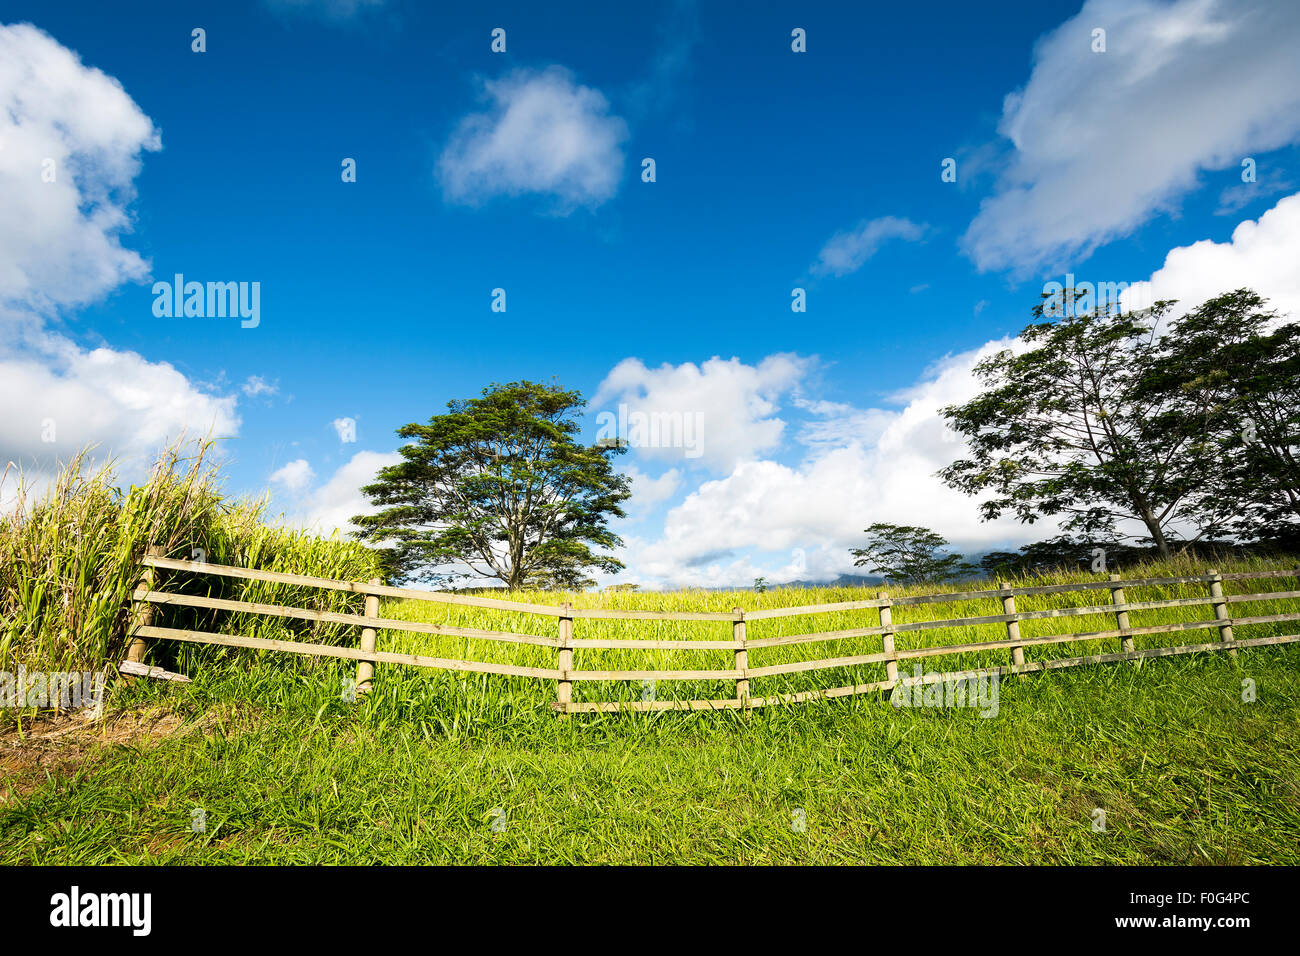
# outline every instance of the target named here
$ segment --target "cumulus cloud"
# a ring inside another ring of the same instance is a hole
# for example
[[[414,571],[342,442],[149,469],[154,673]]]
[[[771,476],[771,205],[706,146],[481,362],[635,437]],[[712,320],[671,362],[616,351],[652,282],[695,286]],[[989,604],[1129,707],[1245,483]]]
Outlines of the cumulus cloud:
[[[374,509],[369,500],[360,490],[363,486],[373,483],[380,469],[399,463],[403,458],[398,452],[384,453],[361,450],[339,468],[325,483],[308,493],[300,502],[301,511],[297,518],[298,523],[310,529],[327,534],[334,531],[345,532],[355,529],[350,519],[357,515],[371,513]]]
[[[813,274],[840,277],[857,271],[873,256],[887,240],[896,239],[912,242],[918,241],[924,237],[927,227],[904,218],[886,216],[862,222],[852,229],[835,234],[820,251],[818,259],[811,268]]]
[[[0,337],[0,407],[7,411],[0,419],[0,455],[19,462],[38,461],[57,455],[65,457],[78,448],[96,442],[102,452],[126,459],[142,458],[181,433],[227,437],[239,429],[234,396],[215,396],[199,391],[169,363],[152,363],[135,353],[102,348],[83,349],[60,335],[36,334],[25,336],[23,348],[10,351]]]
[[[747,456],[723,477],[700,484],[667,512],[661,536],[629,536],[622,556],[629,568],[624,578],[651,585],[712,587],[749,585],[758,575],[773,581],[829,579],[854,570],[848,549],[860,544],[862,530],[874,521],[915,524],[940,530],[963,553],[1010,547],[1055,534],[1052,522],[1025,527],[1008,518],[992,523],[981,522],[976,501],[944,486],[934,473],[964,453],[962,438],[948,430],[938,410],[971,399],[980,389],[972,368],[983,357],[1001,349],[1019,347],[1014,340],[1001,339],[944,360],[924,372],[914,385],[889,397],[891,408],[866,408],[804,397],[806,365],[796,365],[780,384],[792,392],[791,406],[803,415],[793,438],[807,450],[803,459],[793,464]],[[1121,302],[1126,311],[1156,299],[1176,299],[1188,309],[1220,293],[1245,286],[1262,293],[1279,312],[1300,318],[1300,196],[1285,197],[1258,219],[1239,223],[1229,242],[1202,241],[1171,250],[1159,270],[1122,293]],[[667,366],[659,375],[672,379]]]
[[[1135,283],[1121,294],[1121,304],[1126,310],[1161,299],[1178,299],[1180,311],[1196,307],[1213,296],[1242,287],[1248,287],[1270,299],[1270,307],[1300,320],[1300,223],[1300,193],[1283,199],[1258,219],[1243,221],[1235,228],[1229,241],[1222,243],[1205,240],[1171,250],[1160,267],[1147,281]]]
[[[455,130],[437,165],[445,197],[450,201],[473,204],[498,196],[539,195],[553,199],[556,211],[567,212],[578,206],[596,207],[616,194],[623,167],[622,145],[629,135],[625,120],[611,114],[608,101],[600,91],[578,84],[569,70],[556,66],[539,72],[520,70],[484,84],[488,110],[465,117]]]
[[[311,482],[315,474],[308,461],[304,459],[299,459],[288,463],[275,471],[269,477],[270,482],[281,484],[291,492],[298,493],[305,489]]]
[[[682,484],[683,475],[680,469],[674,468],[668,470],[657,477],[652,477],[633,464],[623,471],[632,480],[632,496],[627,504],[629,514],[644,514],[670,498],[676,493]]]
[[[938,528],[959,548],[971,552],[1027,538],[1025,530],[1009,519],[981,523],[975,501],[945,486],[934,474],[962,453],[960,438],[947,429],[937,410],[969,399],[979,391],[972,370],[977,360],[1010,344],[1004,340],[944,360],[902,397],[906,404],[900,410],[857,409],[839,403],[807,402],[805,408],[819,416],[803,435],[811,453],[794,466],[771,460],[744,460],[728,476],[703,483],[667,513],[661,538],[628,540],[628,578],[666,585],[707,587],[747,585],[759,574],[772,580],[823,579],[854,571],[848,549],[861,544],[862,530],[876,520]],[[777,555],[773,558],[755,557],[755,551]]]
[[[123,473],[132,477],[157,447],[183,434],[229,436],[240,427],[235,398],[199,389],[172,365],[106,347],[85,348],[45,326],[56,313],[100,298],[121,283],[145,276],[146,263],[120,242],[130,223],[128,209],[143,154],[161,145],[153,124],[112,77],[84,64],[49,35],[28,24],[0,26],[0,409],[0,462],[17,461],[33,474],[47,473],[81,447],[96,442],[99,454],[117,457]]]
[[[998,131],[1010,141],[1009,166],[994,195],[986,200],[961,241],[980,270],[1011,269],[1022,274],[1041,266],[1062,270],[1070,257],[1086,256],[1100,244],[1129,233],[1158,212],[1175,209],[1179,197],[1197,185],[1200,171],[1237,167],[1243,158],[1287,145],[1300,135],[1300,4],[1252,0],[1174,0],[1088,0],[1078,14],[1038,41],[1028,84],[1006,97]],[[1092,52],[1092,30],[1106,30],[1106,52]]]
[[[631,441],[637,453],[649,460],[694,463],[713,470],[725,470],[781,445],[786,423],[776,415],[781,397],[793,388],[813,362],[792,354],[771,355],[757,365],[746,365],[737,358],[726,360],[716,357],[698,365],[689,363],[648,368],[637,358],[624,359],[603,380],[590,405],[598,424],[624,418],[636,425],[637,415],[661,427],[643,433],[658,438],[648,443],[638,442],[636,433],[617,436]]]
[[[159,132],[114,78],[81,63],[77,55],[31,24],[0,26],[0,304],[48,312],[53,307],[87,304],[124,281],[142,278],[148,269],[138,254],[122,247],[119,237],[130,228],[127,207],[134,195],[133,184],[144,152],[161,148]]]

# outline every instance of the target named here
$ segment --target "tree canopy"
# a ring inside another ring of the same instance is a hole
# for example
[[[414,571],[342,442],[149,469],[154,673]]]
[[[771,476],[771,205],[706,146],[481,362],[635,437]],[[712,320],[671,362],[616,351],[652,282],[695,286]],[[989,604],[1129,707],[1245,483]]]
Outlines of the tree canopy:
[[[905,582],[932,583],[948,580],[976,570],[974,566],[963,562],[961,555],[942,552],[948,542],[940,535],[927,528],[876,522],[866,529],[867,546],[850,551],[856,557],[855,566],[866,566],[892,581]]]
[[[1031,325],[1020,334],[1018,349],[1002,351],[975,366],[985,390],[970,402],[941,410],[951,427],[966,438],[971,456],[953,463],[938,473],[949,485],[972,495],[989,495],[980,507],[986,520],[1009,512],[1024,522],[1063,516],[1060,530],[1093,540],[1151,542],[1162,556],[1169,556],[1172,541],[1207,542],[1227,537],[1294,547],[1300,536],[1300,325],[1281,322],[1253,290],[1241,289],[1212,298],[1171,323],[1166,319],[1175,303],[1166,300],[1138,313],[1121,314],[1110,306]],[[1146,538],[1126,532],[1129,521],[1145,527]]]
[[[1147,381],[1147,389],[1175,396],[1185,416],[1204,416],[1208,457],[1211,462],[1193,493],[1195,505],[1214,530],[1247,541],[1294,546],[1300,542],[1300,382],[1300,325],[1280,322],[1276,312],[1266,309],[1266,301],[1250,289],[1239,289],[1209,300],[1174,324],[1166,353]]]
[[[586,404],[580,393],[551,385],[522,381],[484,388],[481,397],[448,402],[448,413],[432,416],[426,424],[406,424],[396,434],[410,440],[398,450],[404,460],[380,470],[375,482],[361,489],[381,510],[353,518],[358,538],[381,546],[386,564],[396,574],[417,580],[441,582],[464,576],[499,580],[510,588],[575,588],[592,584],[588,570],[619,571],[624,565],[606,552],[622,542],[608,527],[609,518],[625,516],[620,504],[630,496],[629,478],[614,471],[612,457],[625,451],[620,445],[584,446],[575,438],[580,428],[576,416]]]
[[[971,455],[942,469],[939,474],[951,486],[972,495],[988,494],[980,509],[987,521],[1009,512],[1027,524],[1048,516],[1063,516],[1062,531],[1122,541],[1125,521],[1139,522],[1162,555],[1169,555],[1168,526],[1199,523],[1204,515],[1194,494],[1215,454],[1207,442],[1207,410],[1196,406],[1211,397],[1149,386],[1153,370],[1168,357],[1169,341],[1157,332],[1172,302],[1158,302],[1150,309],[1125,315],[1107,304],[1090,313],[1030,325],[1020,333],[1020,349],[1002,351],[979,362],[974,371],[986,389],[967,404],[941,409],[950,427],[965,437]],[[1042,303],[1033,312],[1042,319]]]

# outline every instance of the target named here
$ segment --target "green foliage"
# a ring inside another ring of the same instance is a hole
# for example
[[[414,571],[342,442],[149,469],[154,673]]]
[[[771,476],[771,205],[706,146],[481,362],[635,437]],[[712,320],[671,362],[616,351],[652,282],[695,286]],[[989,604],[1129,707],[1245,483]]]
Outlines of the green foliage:
[[[1257,293],[1241,288],[1209,300],[1161,331],[1173,302],[1161,302],[1139,314],[1121,315],[1108,308],[1029,326],[1020,334],[1021,349],[1000,352],[975,367],[986,390],[967,404],[942,409],[950,427],[966,437],[972,455],[943,469],[939,475],[951,486],[972,495],[989,495],[980,507],[986,520],[1009,512],[1025,523],[1049,516],[1065,516],[1061,530],[1118,547],[1126,522],[1139,522],[1158,551],[1167,557],[1175,543],[1173,529],[1194,528],[1193,542],[1231,536],[1292,551],[1300,541],[1300,459],[1295,438],[1300,431],[1300,325],[1281,323]]]
[[[345,579],[368,579],[380,572],[374,553],[354,542],[326,539],[268,524],[264,501],[226,501],[219,490],[217,470],[207,463],[210,442],[188,449],[178,445],[162,452],[145,484],[119,488],[111,462],[87,473],[85,451],[72,458],[41,497],[34,499],[20,475],[14,510],[0,518],[0,669],[14,669],[20,662],[33,670],[95,670],[122,659],[126,645],[131,595],[141,578],[140,559],[151,544],[162,548],[165,556],[189,559],[201,553],[209,562]],[[158,572],[159,587],[239,600],[290,604],[327,610],[360,609],[354,595],[209,576]],[[289,638],[308,630],[320,641],[338,640],[341,628],[275,619],[224,615],[227,633]],[[214,623],[214,613],[171,608],[162,610],[159,625],[204,628]],[[233,650],[204,648],[204,660],[239,656]],[[159,648],[160,658],[167,660],[175,649]]]
[[[865,548],[850,549],[855,558],[855,567],[869,567],[891,581],[932,583],[946,581],[966,575],[976,570],[974,566],[963,561],[961,555],[942,552],[948,541],[940,535],[926,528],[885,523],[875,523],[865,530],[869,542]]]
[[[587,570],[619,571],[624,565],[605,552],[622,542],[607,526],[608,518],[625,516],[620,505],[631,493],[628,479],[614,471],[611,458],[625,450],[618,443],[584,447],[575,438],[580,428],[575,416],[585,404],[579,392],[528,381],[486,387],[481,398],[449,402],[447,414],[432,416],[427,425],[407,424],[397,434],[411,440],[399,450],[405,460],[381,470],[376,481],[362,489],[382,511],[354,518],[360,539],[385,546],[385,565],[395,574],[421,581],[444,581],[457,577],[495,578],[511,588],[584,588],[592,584]],[[448,565],[467,570],[448,572]]]
[[[1145,383],[1150,392],[1173,396],[1183,417],[1204,417],[1210,463],[1193,495],[1196,507],[1216,529],[1246,540],[1293,548],[1300,539],[1300,377],[1300,323],[1279,323],[1277,314],[1264,308],[1267,301],[1249,289],[1240,289],[1209,300],[1174,324],[1167,351]]]
[[[971,495],[987,495],[980,508],[986,521],[1008,512],[1027,524],[1045,517],[1065,516],[1060,528],[1092,538],[1123,539],[1122,527],[1127,521],[1139,522],[1162,554],[1170,554],[1168,526],[1197,524],[1202,515],[1194,494],[1214,457],[1206,444],[1206,420],[1187,407],[1186,397],[1147,387],[1149,375],[1168,357],[1169,343],[1156,329],[1172,303],[1162,302],[1140,313],[1120,314],[1108,306],[1086,314],[1030,325],[1020,333],[1020,349],[1002,351],[981,361],[974,370],[986,389],[967,404],[941,409],[950,427],[965,437],[972,456],[952,463],[938,473],[948,485]],[[1043,318],[1042,303],[1033,311]]]

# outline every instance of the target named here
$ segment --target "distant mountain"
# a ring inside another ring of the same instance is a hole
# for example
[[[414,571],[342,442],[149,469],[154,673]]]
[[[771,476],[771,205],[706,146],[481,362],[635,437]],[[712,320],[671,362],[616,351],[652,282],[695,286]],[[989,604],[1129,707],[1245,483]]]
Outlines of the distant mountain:
[[[798,580],[787,582],[767,582],[767,589],[790,588],[862,587],[884,584],[884,577],[873,575],[842,574],[835,578],[827,580]],[[754,591],[753,585],[711,588],[707,590],[726,591]]]
[[[884,583],[885,578],[875,575],[842,574],[832,580],[799,580],[768,586],[773,587],[806,588],[839,587],[861,587],[871,585],[879,585]],[[743,590],[752,590],[751,587]]]

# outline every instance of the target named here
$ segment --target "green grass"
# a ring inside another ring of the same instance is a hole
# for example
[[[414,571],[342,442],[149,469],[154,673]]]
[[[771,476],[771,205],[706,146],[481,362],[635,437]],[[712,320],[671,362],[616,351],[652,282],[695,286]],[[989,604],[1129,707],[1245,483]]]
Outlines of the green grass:
[[[217,468],[211,462],[211,443],[179,444],[161,452],[146,483],[119,488],[111,461],[91,471],[84,451],[66,464],[52,485],[37,497],[19,476],[17,502],[10,513],[0,515],[0,670],[14,671],[20,663],[33,670],[97,670],[124,657],[130,623],[130,597],[141,578],[139,560],[149,545],[159,546],[167,556],[189,559],[202,553],[210,562],[347,579],[367,579],[378,572],[374,553],[355,542],[313,536],[269,522],[265,500],[229,500],[222,495]],[[202,593],[245,601],[267,601],[332,610],[358,608],[354,596],[226,579],[180,580],[164,572],[159,584],[175,589],[198,588]],[[248,633],[331,642],[352,637],[341,628],[234,618],[225,623]],[[203,628],[214,621],[213,615],[190,612],[172,619],[180,625]],[[7,725],[6,715],[0,712],[0,729]]]
[[[571,601],[575,607],[671,611],[727,611],[741,605],[747,610],[873,599],[877,592],[858,588],[771,589],[765,592],[577,593],[533,593],[514,597],[551,605]],[[380,634],[378,649],[453,658],[551,668],[557,664],[554,648],[386,630]],[[554,636],[557,625],[552,617],[412,601],[390,601],[381,606],[381,616],[475,628]],[[576,650],[574,655],[576,669],[696,670],[733,668],[734,658],[730,650]],[[729,639],[730,622],[674,622],[577,619],[574,637],[598,639]],[[750,696],[761,697],[884,680],[884,664],[753,678]],[[748,640],[878,625],[877,611],[869,609],[758,620],[747,624]],[[749,650],[750,668],[789,662],[870,654],[883,650],[879,635]],[[895,639],[898,650],[1002,640],[1007,637],[1005,624],[989,624],[900,632]],[[995,598],[894,607],[893,624],[1003,614],[1001,600]],[[1021,622],[1021,637],[1112,630],[1116,626],[1113,612],[1103,610],[1092,614]],[[657,700],[734,698],[734,681],[656,681]],[[1027,611],[1106,605],[1110,600],[1109,589],[1019,597],[1016,610]],[[924,659],[925,672],[988,668],[1009,663],[1009,651],[997,649]],[[1044,644],[1025,649],[1029,661],[1068,658],[1118,651],[1117,639]],[[640,682],[582,682],[574,682],[574,701],[636,700],[643,694]],[[1214,618],[1209,604],[1131,612],[1133,628]],[[1208,585],[1128,586],[1125,598],[1132,603],[1173,598],[1208,597]],[[1125,568],[1124,578],[1174,577],[1205,573],[1207,568],[1189,558]],[[1216,628],[1136,636],[1136,649],[1215,642],[1219,636]],[[538,702],[554,699],[554,682],[500,678],[500,693]],[[1271,599],[1231,605],[1234,616],[1300,613],[1300,600]],[[1297,590],[1294,577],[1225,582],[1228,595]],[[1291,559],[1237,559],[1219,561],[1220,573],[1290,569],[1296,565]],[[1238,640],[1296,633],[1300,621],[1240,626],[1234,635]],[[1028,585],[1073,583],[1105,579],[1100,574],[1062,573],[1013,583]],[[933,586],[891,587],[893,598],[945,590]],[[418,685],[425,677],[412,670],[400,679]],[[969,582],[965,590],[989,589],[989,582]],[[916,659],[900,663],[900,670],[912,673]]]
[[[1290,647],[1244,651],[1235,663],[1224,654],[1080,668],[1004,681],[998,717],[984,720],[969,710],[894,709],[879,695],[738,713],[593,716],[563,720],[505,706],[484,679],[440,679],[397,709],[390,694],[350,706],[337,698],[337,675],[327,666],[312,676],[280,672],[210,675],[187,687],[148,685],[118,692],[114,707],[161,706],[203,726],[150,743],[103,746],[73,770],[33,781],[34,789],[0,802],[0,862],[61,863],[555,863],[1300,863],[1300,654]],[[207,832],[191,832],[191,810],[205,808]],[[1242,679],[1256,681],[1258,700],[1242,703]],[[1106,833],[1092,832],[1094,809],[1106,810]],[[505,830],[493,831],[492,812],[504,811]],[[805,832],[791,826],[796,810],[804,811]]]
[[[354,663],[157,641],[149,659],[192,676],[194,683],[115,682],[102,724],[51,736],[49,717],[12,708],[0,713],[0,864],[448,862],[781,863],[1300,863],[1300,648],[1292,645],[1071,668],[1002,679],[996,717],[968,709],[894,708],[883,693],[734,712],[555,715],[555,682],[377,665],[374,692],[355,704],[342,699]],[[356,580],[375,575],[374,556],[357,545],[270,527],[258,502],[226,503],[201,459],[172,453],[147,485],[119,492],[105,475],[70,470],[43,500],[0,520],[0,668],[97,668],[122,654],[139,555],[150,541],[183,558],[200,545],[214,562]],[[513,594],[536,603],[662,610],[752,609],[872,598],[872,589],[824,588],[763,592]],[[160,589],[333,610],[361,611],[358,596],[171,572],[160,575]],[[167,607],[158,624],[354,646],[355,628]],[[382,631],[379,649],[554,668],[554,648]],[[383,616],[554,636],[555,618],[421,602],[384,602]],[[577,651],[580,669],[730,669],[731,651]],[[578,620],[577,638],[727,638],[729,623]],[[761,696],[881,680],[885,667],[874,665],[752,679],[751,694]],[[875,610],[750,621],[749,638],[876,625]],[[879,636],[749,651],[749,666],[879,651]],[[1003,639],[1004,624],[900,632],[899,649]],[[894,623],[1002,613],[999,601],[895,607]],[[1111,629],[1112,612],[1022,623],[1023,636]],[[657,699],[731,698],[735,682],[658,681]],[[1115,651],[1114,639],[1027,647],[1030,661]],[[1006,664],[1006,649],[927,659],[927,669],[949,670]],[[1105,603],[1104,591],[1020,598],[1019,611]],[[579,683],[575,700],[637,700],[641,683]],[[1184,559],[1121,570],[1126,578],[1203,574],[1205,565]],[[1133,612],[1133,626],[1209,618],[1204,606]],[[1130,601],[1205,595],[1204,584],[1126,588]],[[1136,638],[1138,648],[1215,640],[1210,629]],[[1299,611],[1300,600],[1281,598],[1232,606],[1236,616]],[[1229,594],[1296,589],[1286,577],[1227,584]],[[1239,626],[1237,639],[1295,633],[1295,623]],[[1222,572],[1295,566],[1263,558],[1220,562]],[[165,716],[167,732],[122,733],[131,718]],[[1075,573],[1023,584],[1095,580]],[[195,808],[206,811],[206,832],[190,829]],[[1091,827],[1098,808],[1106,812],[1105,833]]]
[[[339,691],[355,667],[336,661],[181,645],[168,649],[169,663],[195,676],[193,685],[119,684],[110,706],[117,713],[152,707],[182,717],[191,730],[150,740],[96,746],[60,773],[20,772],[0,808],[0,862],[364,863],[512,862],[951,863],[1300,863],[1300,648],[1289,646],[1093,666],[1002,679],[997,716],[983,719],[972,709],[895,709],[883,694],[735,712],[584,715],[561,719],[553,715],[554,682],[378,665],[375,693],[353,705]],[[529,595],[530,600],[604,606],[726,610],[868,597],[863,590],[824,589],[813,592]],[[380,648],[553,666],[553,649],[381,631]],[[452,606],[391,602],[383,614],[550,634],[554,619]],[[577,636],[726,636],[726,623],[579,621]],[[883,667],[772,677],[755,694],[878,679]],[[862,625],[858,613],[754,622],[750,636]],[[751,652],[753,667],[791,653],[828,655],[879,649],[879,637]],[[899,647],[1000,638],[1003,625],[900,634]],[[644,652],[638,667],[729,666],[730,652]],[[1001,611],[989,602],[899,609],[895,621]],[[658,683],[658,696],[731,696],[735,684]],[[1031,623],[1025,633],[1108,628],[1103,615]],[[1111,641],[1028,648],[1028,658],[1114,650]],[[1134,625],[1209,616],[1203,607],[1134,612]],[[576,699],[640,695],[637,688],[578,683]],[[633,652],[593,652],[580,666],[631,666]],[[1130,592],[1131,600],[1199,593],[1193,585]],[[1232,592],[1287,589],[1286,578],[1233,584]],[[1159,635],[1139,642],[1214,640],[1212,631]],[[1094,600],[1073,594],[1039,598],[1025,608]],[[1126,576],[1187,573],[1187,565],[1126,570]],[[1284,632],[1285,624],[1240,627],[1238,638]],[[963,656],[962,666],[1005,662],[1004,652]],[[207,832],[190,831],[193,808],[207,811]],[[1095,809],[1106,812],[1106,832],[1091,829]],[[1253,681],[1258,699],[1243,701],[1246,680]],[[791,827],[796,810],[807,820],[803,833]],[[504,813],[504,830],[491,827],[497,809]]]

